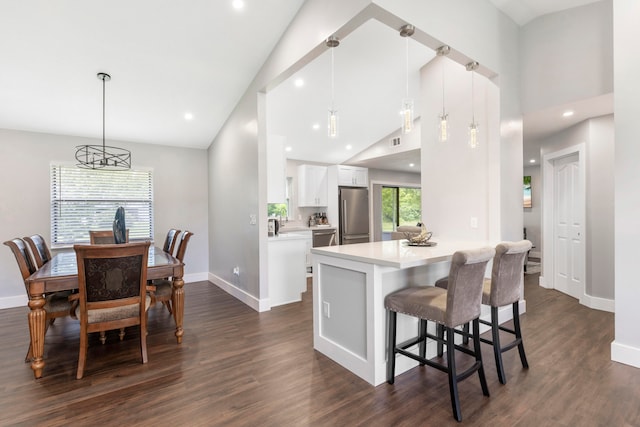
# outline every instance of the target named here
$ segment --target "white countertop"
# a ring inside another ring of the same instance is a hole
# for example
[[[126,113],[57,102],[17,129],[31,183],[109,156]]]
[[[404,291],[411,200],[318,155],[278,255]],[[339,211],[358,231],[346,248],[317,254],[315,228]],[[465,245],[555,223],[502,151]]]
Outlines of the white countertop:
[[[268,237],[268,242],[282,242],[294,240],[311,239],[311,235],[307,234],[291,232],[289,233],[280,233],[277,235]]]
[[[335,230],[337,226],[333,226],[329,224],[325,225],[319,225],[310,227],[302,225],[289,225],[281,226],[278,233],[287,233],[304,231],[323,230]]]
[[[497,242],[477,241],[460,241],[441,239],[434,239],[438,245],[429,247],[415,246],[408,246],[407,240],[396,240],[314,248],[311,249],[312,254],[322,255],[356,261],[399,268],[409,268],[448,260],[456,250],[465,250],[486,247],[495,247]]]

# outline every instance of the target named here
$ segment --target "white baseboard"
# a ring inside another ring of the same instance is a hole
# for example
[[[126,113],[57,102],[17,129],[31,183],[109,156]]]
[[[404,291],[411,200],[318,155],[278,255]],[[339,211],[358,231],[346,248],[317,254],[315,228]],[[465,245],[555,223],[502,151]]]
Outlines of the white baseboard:
[[[202,281],[208,281],[209,279],[209,273],[207,272],[202,272],[198,273],[195,273],[187,274],[183,276],[183,281],[186,283],[190,283]]]
[[[579,299],[580,304],[592,309],[595,309],[615,313],[615,300],[596,297],[584,294]],[[543,276],[539,276],[539,286],[543,287],[547,289],[554,289],[547,284]]]
[[[580,303],[585,306],[590,308],[608,312],[615,313],[615,300],[596,297],[591,296],[584,293],[580,299]]]
[[[540,275],[542,276],[539,276],[539,286],[540,286],[547,289],[551,289],[547,283],[546,282],[544,276]]]
[[[17,296],[12,296],[0,298],[0,309],[12,308],[17,307],[27,307],[28,299],[26,295],[19,295]]]
[[[611,345],[611,360],[617,362],[632,366],[640,369],[640,348],[634,347],[619,343],[615,341]]]
[[[208,280],[226,292],[258,312],[268,311],[272,308],[268,299],[261,300],[241,289],[229,282],[212,273],[209,273]]]

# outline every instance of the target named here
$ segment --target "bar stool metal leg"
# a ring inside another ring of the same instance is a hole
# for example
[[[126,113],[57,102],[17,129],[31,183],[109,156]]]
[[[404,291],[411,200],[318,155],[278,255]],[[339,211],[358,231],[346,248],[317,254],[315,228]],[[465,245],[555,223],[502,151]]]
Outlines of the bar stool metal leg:
[[[419,356],[424,359],[426,355],[427,333],[427,320],[423,319],[419,319],[419,337],[420,341],[419,346]],[[420,365],[424,367],[425,363],[421,361]]]
[[[518,349],[521,361],[524,368],[529,368],[528,362],[526,358],[522,337],[521,329],[520,327],[519,306],[518,301],[512,305],[513,309],[513,316],[514,328],[516,339],[518,343]]]
[[[455,360],[454,341],[455,336],[451,328],[446,327],[447,353],[447,369],[452,407],[453,415],[457,421],[461,421],[462,419],[458,392]]]
[[[397,313],[393,311],[387,310],[389,323],[388,327],[387,370],[387,381],[390,385],[394,383],[395,375],[395,358],[396,336],[396,323]]]
[[[484,366],[482,363],[482,358],[480,344],[479,323],[479,319],[473,319],[473,331],[474,351],[476,360],[480,365],[478,372],[482,390],[484,396],[490,396],[487,384],[484,370]]]
[[[506,377],[504,371],[501,354],[502,354],[502,349],[500,344],[498,314],[498,307],[491,307],[491,317],[492,343],[494,354],[495,362],[499,380],[501,384],[506,384]]]

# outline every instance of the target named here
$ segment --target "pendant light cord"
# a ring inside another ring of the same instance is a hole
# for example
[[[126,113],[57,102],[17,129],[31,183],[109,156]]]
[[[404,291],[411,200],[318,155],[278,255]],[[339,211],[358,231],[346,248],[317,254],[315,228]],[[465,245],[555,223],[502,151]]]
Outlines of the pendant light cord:
[[[102,76],[103,86],[103,112],[102,116],[103,126],[102,138],[103,142],[103,160],[106,156],[105,135],[105,92],[105,87],[106,83],[105,80],[105,76]]]
[[[471,83],[472,111],[472,123],[476,124],[475,123],[475,117],[474,110],[475,112],[474,103],[474,71],[471,71],[472,79]]]
[[[409,37],[405,37],[406,43],[406,56],[405,60],[406,64],[406,98],[409,98]]]
[[[445,115],[445,65],[444,58],[442,58],[442,109],[443,107],[442,112],[443,118]]]
[[[331,110],[333,111],[335,110],[334,103],[334,49],[332,46],[331,51]]]

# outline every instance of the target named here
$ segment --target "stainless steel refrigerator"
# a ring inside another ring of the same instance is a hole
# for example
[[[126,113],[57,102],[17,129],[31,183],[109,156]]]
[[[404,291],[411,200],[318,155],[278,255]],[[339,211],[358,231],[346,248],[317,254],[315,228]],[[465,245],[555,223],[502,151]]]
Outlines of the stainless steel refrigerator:
[[[358,243],[369,242],[369,215],[368,188],[339,187],[339,219],[340,245]]]

